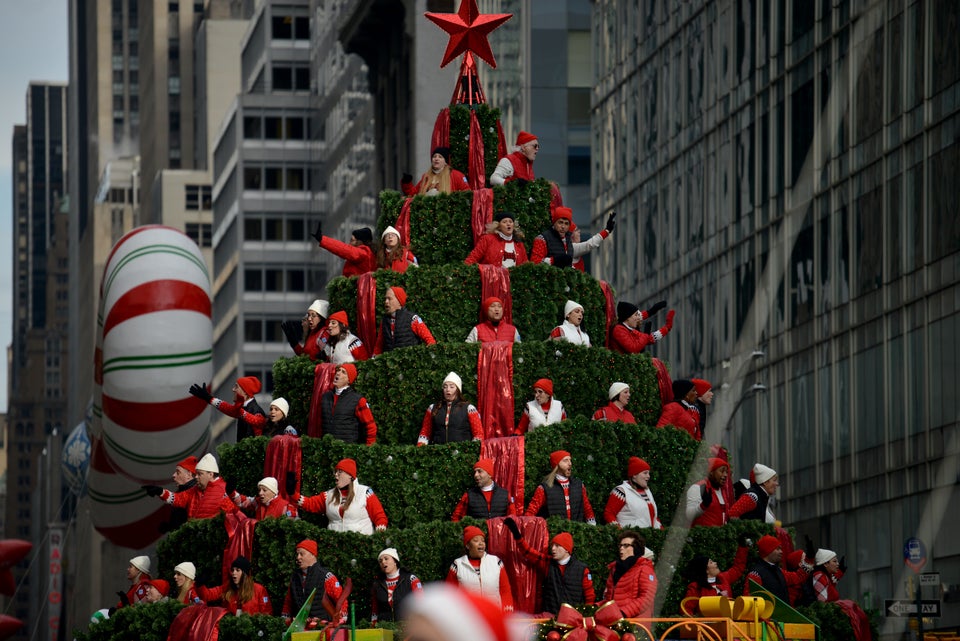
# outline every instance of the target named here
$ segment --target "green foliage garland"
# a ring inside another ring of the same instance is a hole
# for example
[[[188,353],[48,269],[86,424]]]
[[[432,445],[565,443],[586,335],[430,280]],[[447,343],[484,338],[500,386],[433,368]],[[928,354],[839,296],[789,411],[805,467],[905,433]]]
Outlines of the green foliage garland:
[[[464,105],[450,105],[450,133],[451,165],[466,174],[468,170],[470,119],[471,108]],[[472,109],[476,114],[484,145],[484,156],[485,176],[488,180],[499,159],[497,125],[501,114],[500,110],[484,104],[475,105]]]
[[[130,639],[141,641],[166,641],[171,623],[184,605],[172,599],[164,602],[152,604],[140,604],[136,606],[120,608],[110,618],[91,625],[85,630],[81,629],[74,629],[74,638],[78,641],[116,641]]]

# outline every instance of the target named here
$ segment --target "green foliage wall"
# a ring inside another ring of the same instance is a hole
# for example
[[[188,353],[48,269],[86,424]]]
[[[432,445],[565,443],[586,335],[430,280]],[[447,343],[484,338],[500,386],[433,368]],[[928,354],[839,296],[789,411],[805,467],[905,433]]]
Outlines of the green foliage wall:
[[[451,164],[463,173],[467,173],[469,152],[470,118],[471,108],[464,105],[451,105],[450,110],[450,134]],[[489,178],[496,166],[499,159],[497,125],[501,114],[500,110],[483,103],[472,107],[476,114],[484,145],[484,156],[485,176]]]

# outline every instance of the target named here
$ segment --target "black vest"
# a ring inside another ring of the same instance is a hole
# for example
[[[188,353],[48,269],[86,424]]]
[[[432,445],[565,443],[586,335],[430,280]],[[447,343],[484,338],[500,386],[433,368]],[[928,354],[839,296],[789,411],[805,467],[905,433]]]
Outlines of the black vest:
[[[237,443],[243,439],[254,436],[253,428],[242,418],[237,418],[236,429]],[[265,412],[263,410],[254,399],[248,404],[243,407],[244,410],[251,414],[266,416]]]
[[[559,481],[555,481],[552,487],[541,484],[546,496],[546,500],[538,515],[544,518],[555,516],[566,517],[566,504],[563,491]],[[570,505],[570,520],[582,522],[586,521],[583,502],[583,484],[581,480],[576,478],[570,478],[569,483]]]
[[[451,408],[443,401],[439,408],[435,408],[432,421],[433,427],[432,436],[430,440],[432,444],[441,444],[471,440],[473,436],[470,427],[467,409],[469,405],[465,402],[458,402]],[[449,408],[450,414],[449,420],[445,428],[445,420]]]
[[[466,516],[481,519],[488,519],[502,516],[506,516],[509,506],[509,496],[506,490],[494,484],[489,509],[483,491],[477,487],[472,487],[467,491],[468,501]]]
[[[322,409],[322,428],[324,434],[328,434],[339,440],[350,443],[366,443],[366,431],[354,414],[361,396],[356,390],[349,386],[344,389],[334,406],[335,391],[329,390],[323,394],[321,403]]]
[[[398,620],[397,614],[401,603],[412,591],[411,582],[412,574],[401,569],[397,584],[394,590],[392,607],[389,600],[385,577],[375,579],[373,587],[373,599],[377,603],[379,621],[388,621],[392,622]]]
[[[398,310],[395,315],[394,330],[390,330],[390,315],[385,315],[381,322],[381,333],[383,337],[383,351],[387,352],[397,348],[413,346],[421,344],[421,339],[412,331],[412,322],[414,314],[404,307]]]
[[[569,231],[562,239],[553,227],[544,231],[542,235],[546,243],[548,256],[552,258],[566,253],[573,257],[573,246],[572,235]],[[563,242],[564,238],[566,239],[566,248]]]
[[[290,583],[291,597],[291,616],[295,616],[304,604],[311,591],[316,587],[317,591],[312,602],[309,616],[329,620],[329,615],[322,603],[325,595],[325,581],[328,573],[327,569],[316,562],[314,565],[308,568],[305,581],[301,582],[301,573],[299,569],[294,570]]]
[[[765,561],[760,561],[752,570],[760,576],[763,588],[786,603],[790,603],[789,592],[785,576],[780,566],[771,564]]]
[[[562,576],[558,562],[550,561],[543,588],[543,611],[556,615],[561,605],[565,603],[572,605],[581,605],[584,601],[582,578],[588,566],[572,555]]]
[[[765,490],[759,485],[755,483],[743,494],[749,494],[754,496],[757,500],[757,505],[750,511],[741,515],[740,519],[749,519],[765,521],[766,515],[766,511],[769,500],[769,496]]]

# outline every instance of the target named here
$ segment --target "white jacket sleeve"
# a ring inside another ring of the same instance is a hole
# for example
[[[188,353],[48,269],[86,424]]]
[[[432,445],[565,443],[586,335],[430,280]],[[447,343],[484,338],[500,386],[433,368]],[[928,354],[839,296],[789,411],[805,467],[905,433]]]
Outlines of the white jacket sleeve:
[[[574,258],[578,258],[599,247],[605,238],[602,232],[599,232],[584,242],[573,243],[573,254]]]
[[[505,183],[506,179],[511,177],[514,172],[512,164],[508,158],[505,157],[500,159],[495,169],[490,178],[490,183],[494,185],[498,185],[502,186]]]
[[[699,516],[704,512],[700,509],[701,501],[701,486],[698,484],[693,484],[688,490],[686,496],[686,502],[685,513],[688,521],[691,521]]]

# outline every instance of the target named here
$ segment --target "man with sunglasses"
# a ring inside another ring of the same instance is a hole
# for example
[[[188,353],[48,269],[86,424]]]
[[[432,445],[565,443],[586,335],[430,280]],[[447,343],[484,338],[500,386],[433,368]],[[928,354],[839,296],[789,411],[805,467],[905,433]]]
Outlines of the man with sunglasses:
[[[533,164],[540,148],[538,140],[534,135],[521,130],[518,135],[516,141],[517,150],[500,159],[490,178],[490,184],[501,186],[508,182],[516,180],[522,186],[535,179]]]

